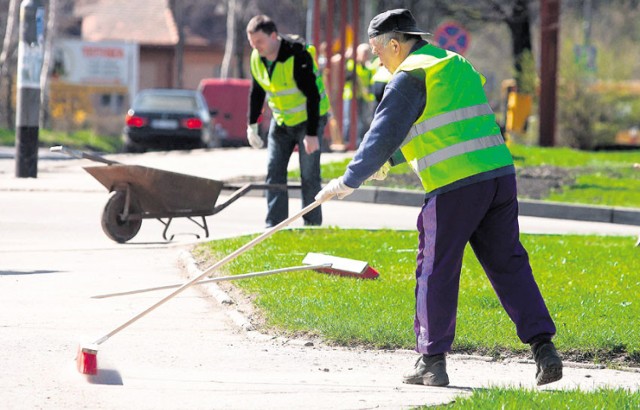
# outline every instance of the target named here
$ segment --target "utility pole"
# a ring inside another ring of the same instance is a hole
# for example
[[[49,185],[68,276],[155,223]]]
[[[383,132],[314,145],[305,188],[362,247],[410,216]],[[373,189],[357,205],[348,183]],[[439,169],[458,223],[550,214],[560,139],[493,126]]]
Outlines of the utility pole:
[[[18,49],[17,98],[16,129],[16,177],[37,177],[38,147],[40,100],[41,87],[40,80],[43,61],[44,43],[45,10],[41,0],[23,0],[20,7],[20,37]]]
[[[175,73],[171,83],[172,88],[184,88],[184,48],[185,44],[184,21],[184,6],[181,1],[174,1],[169,4],[171,4],[171,8],[177,28],[178,37],[175,49],[174,60]]]
[[[539,111],[540,120],[539,133],[539,145],[551,147],[555,145],[556,119],[556,95],[557,81],[559,20],[560,0],[541,0],[541,8],[540,12],[541,26],[541,61],[540,59],[541,73]]]

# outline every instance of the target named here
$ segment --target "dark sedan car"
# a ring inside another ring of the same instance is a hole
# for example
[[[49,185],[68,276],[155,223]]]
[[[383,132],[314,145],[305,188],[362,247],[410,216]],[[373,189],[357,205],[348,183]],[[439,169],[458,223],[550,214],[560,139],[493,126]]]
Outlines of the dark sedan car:
[[[125,150],[129,152],[143,152],[149,149],[185,149],[215,146],[212,135],[210,114],[205,101],[201,93],[193,90],[173,89],[147,89],[139,92],[135,98],[126,116],[123,134]]]

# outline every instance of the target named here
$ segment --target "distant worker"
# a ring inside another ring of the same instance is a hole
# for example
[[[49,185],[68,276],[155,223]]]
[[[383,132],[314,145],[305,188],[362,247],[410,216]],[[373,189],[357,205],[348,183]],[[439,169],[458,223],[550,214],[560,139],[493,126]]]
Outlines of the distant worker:
[[[368,44],[362,43],[356,49],[356,55],[354,60],[352,49],[348,50],[346,54],[347,58],[345,68],[345,82],[343,90],[343,125],[344,145],[349,146],[351,135],[351,114],[352,102],[355,96],[357,105],[356,124],[356,142],[355,147],[357,148],[365,132],[368,128],[371,118],[371,104],[374,99],[370,89],[372,75],[373,75],[370,59],[370,48]]]
[[[273,116],[268,133],[268,166],[266,183],[287,185],[287,167],[294,149],[298,146],[302,191],[302,203],[304,207],[314,202],[314,197],[321,189],[320,160],[321,146],[329,108],[329,102],[326,95],[323,82],[312,54],[313,50],[297,38],[279,36],[275,23],[267,15],[257,15],[250,20],[246,29],[249,42],[253,49],[250,61],[251,72],[253,80],[250,92],[247,135],[250,145],[254,148],[262,148],[264,142],[258,134],[258,122],[266,95]],[[273,227],[288,218],[288,193],[286,189],[269,189],[267,193],[268,212],[266,219],[266,228]],[[303,217],[305,225],[322,225],[322,209],[318,207]]]
[[[374,72],[371,81],[372,82],[371,89],[376,101],[376,107],[378,103],[379,104],[382,99],[384,92],[386,86],[390,80],[392,76],[388,69],[381,64],[379,58],[376,58],[372,63],[372,69]]]
[[[420,36],[428,34],[418,27],[409,9],[396,9],[379,14],[372,19],[368,29],[369,41],[373,51],[393,76],[386,88],[369,130],[342,177],[330,181],[316,197],[321,200],[335,196],[342,198],[350,194],[367,179],[383,177],[379,172],[398,149],[420,179],[426,196],[417,221],[419,243],[417,255],[414,327],[416,351],[420,354],[413,368],[403,376],[404,383],[443,386],[450,384],[446,368],[446,356],[454,342],[459,285],[464,249],[469,243],[509,317],[514,322],[518,338],[531,346],[536,366],[536,379],[538,386],[553,382],[562,378],[562,362],[552,341],[556,328],[534,278],[527,252],[519,239],[518,206],[515,172],[512,157],[504,142],[483,88],[484,78],[463,56],[431,45]]]

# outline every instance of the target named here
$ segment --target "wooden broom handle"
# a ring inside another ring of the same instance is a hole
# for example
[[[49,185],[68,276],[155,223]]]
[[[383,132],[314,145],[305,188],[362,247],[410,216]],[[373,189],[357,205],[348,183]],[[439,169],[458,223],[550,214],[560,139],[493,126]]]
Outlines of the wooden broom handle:
[[[199,285],[224,281],[229,281],[272,275],[282,273],[313,270],[327,268],[331,268],[333,263],[321,263],[323,264],[302,265],[250,273],[216,277],[199,281],[194,285]],[[182,286],[182,282],[178,284],[166,285],[133,290],[119,292],[115,293],[98,295],[92,296],[92,298],[98,299],[130,295],[154,291],[177,288]]]
[[[213,271],[233,260],[245,252],[251,249],[280,230],[319,206],[333,197],[327,197],[316,201],[304,208],[294,215],[268,230],[209,267],[200,274],[184,284],[174,291],[144,310],[112,330],[94,342],[95,346],[103,343],[111,337],[116,334],[177,295],[197,282]]]

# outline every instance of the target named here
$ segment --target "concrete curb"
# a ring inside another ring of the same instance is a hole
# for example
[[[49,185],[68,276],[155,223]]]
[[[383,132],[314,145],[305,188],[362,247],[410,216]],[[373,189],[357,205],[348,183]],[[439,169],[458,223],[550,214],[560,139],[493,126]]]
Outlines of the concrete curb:
[[[226,307],[224,311],[227,316],[238,328],[243,330],[249,338],[257,340],[277,340],[282,344],[302,346],[313,346],[317,344],[324,344],[323,339],[313,341],[274,335],[264,333],[255,327],[251,320],[235,308],[235,302],[232,297],[223,290],[216,283],[200,284],[200,289],[205,293],[214,298],[217,302]],[[460,354],[449,354],[450,359],[465,361],[508,364],[509,363],[521,363],[535,365],[531,357],[512,357],[498,358],[487,356],[460,353]],[[203,271],[198,266],[190,251],[184,251],[179,254],[179,259],[189,279],[201,275]],[[571,362],[563,359],[563,367],[592,370],[603,370],[607,369],[606,365],[586,362]],[[640,373],[640,368],[621,366],[616,369],[621,372]],[[408,350],[398,349],[394,351],[414,354],[415,352]],[[334,349],[339,347],[333,346]]]
[[[633,208],[572,204],[537,200],[519,199],[519,215],[557,219],[562,219],[619,224],[640,226],[640,209]],[[374,187],[361,187],[342,200],[357,202],[404,206],[421,206],[425,195],[420,192],[411,190]],[[300,198],[300,190],[289,190],[289,196],[295,198]],[[255,192],[255,196],[264,196],[264,192]]]

